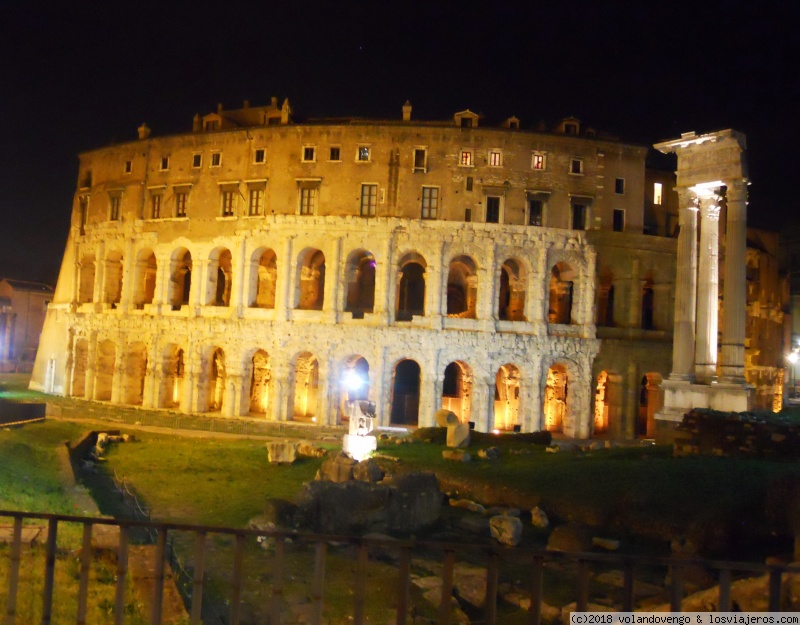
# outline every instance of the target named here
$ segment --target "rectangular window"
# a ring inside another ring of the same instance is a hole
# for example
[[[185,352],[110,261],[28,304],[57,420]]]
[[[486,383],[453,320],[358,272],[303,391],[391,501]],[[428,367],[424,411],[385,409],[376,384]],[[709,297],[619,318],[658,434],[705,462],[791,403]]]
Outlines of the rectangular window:
[[[164,171],[169,169],[169,157],[162,157],[161,160],[160,166],[160,170]]]
[[[128,160],[126,162],[125,160],[124,173],[126,174],[130,174],[132,170],[132,161]]]
[[[500,223],[500,202],[501,198],[497,196],[486,196],[486,223]]]
[[[302,153],[302,162],[315,162],[316,158],[315,146],[304,146]]]
[[[300,202],[299,211],[301,215],[313,215],[316,213],[318,192],[318,187],[300,187]]]
[[[205,131],[214,131],[218,130],[219,126],[219,124],[218,120],[211,120],[205,122],[204,127]]]
[[[363,217],[371,217],[376,215],[377,200],[378,188],[378,184],[361,184],[361,191],[360,214]]]
[[[422,186],[422,207],[421,215],[422,219],[438,219],[439,199],[439,193],[440,189],[437,187],[432,187]]]
[[[117,221],[120,219],[121,195],[115,194],[110,196],[110,204],[109,219],[112,221]]]
[[[254,151],[254,163],[261,164],[265,163],[265,148],[259,148]]]
[[[202,164],[202,154],[196,153],[192,155],[192,167],[195,168],[200,168]]]
[[[473,191],[473,177],[467,177],[466,180],[465,187],[466,191],[470,192]]]
[[[151,219],[158,219],[161,217],[162,195],[163,194],[157,193],[151,195]]]
[[[175,199],[175,213],[176,217],[186,217],[186,208],[187,204],[188,192],[183,190],[176,190],[174,195]]]
[[[654,188],[653,201],[655,205],[662,205],[662,183],[654,183]]]
[[[579,230],[586,230],[586,204],[577,204],[572,204],[572,229]]]
[[[264,188],[250,188],[249,195],[248,214],[251,216],[259,216],[263,214],[264,196]]]
[[[615,193],[618,194],[624,194],[625,192],[625,180],[622,178],[616,178],[615,181]]]
[[[336,146],[331,146],[329,154],[329,161],[339,162],[341,159],[340,147]]]
[[[570,168],[569,173],[576,175],[582,175],[584,171],[583,164],[583,159],[577,158],[571,158],[570,161]]]
[[[528,225],[533,226],[543,226],[543,212],[544,205],[543,201],[539,199],[529,198],[528,201]]]
[[[618,232],[623,232],[625,224],[625,209],[614,209],[613,214],[613,231]]]
[[[472,209],[468,207],[469,208],[465,208],[465,214],[464,221],[468,223],[472,221]]]
[[[81,234],[84,234],[84,229],[87,223],[88,213],[88,197],[83,196],[79,198],[80,221],[80,228]]]
[[[469,167],[474,167],[474,155],[473,150],[469,149],[462,149],[460,153],[460,166]]]
[[[229,217],[234,215],[234,190],[230,189],[223,189],[221,192],[221,214],[225,217]]]
[[[533,170],[537,170],[541,171],[545,170],[545,157],[544,153],[538,152],[534,152],[532,155],[531,167]]]
[[[362,162],[370,162],[371,151],[369,146],[359,146],[357,152],[357,161]]]
[[[502,152],[499,150],[489,150],[489,160],[488,164],[492,167],[502,167]]]
[[[211,167],[220,167],[221,165],[221,153],[217,152],[215,152],[211,154]]]
[[[427,150],[424,148],[414,148],[414,161],[413,172],[421,172],[425,173],[426,171]]]

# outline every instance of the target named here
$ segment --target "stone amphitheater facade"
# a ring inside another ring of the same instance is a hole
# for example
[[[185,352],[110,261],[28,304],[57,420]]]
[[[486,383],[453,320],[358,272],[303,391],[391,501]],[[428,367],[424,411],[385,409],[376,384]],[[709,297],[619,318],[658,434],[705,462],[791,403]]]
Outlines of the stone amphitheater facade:
[[[54,299],[49,309],[30,386],[47,392],[116,403],[225,416],[335,424],[347,420],[355,400],[373,401],[379,426],[433,425],[435,411],[444,406],[482,431],[550,429],[581,437],[591,435],[595,420],[596,294],[597,253],[586,230],[643,235],[644,148],[599,135],[570,118],[550,130],[522,131],[515,117],[496,127],[484,127],[480,117],[466,110],[443,122],[416,122],[407,103],[400,120],[294,120],[288,102],[273,104],[214,113],[194,119],[192,132],[156,138],[141,126],[139,140],[82,153],[70,232]]]

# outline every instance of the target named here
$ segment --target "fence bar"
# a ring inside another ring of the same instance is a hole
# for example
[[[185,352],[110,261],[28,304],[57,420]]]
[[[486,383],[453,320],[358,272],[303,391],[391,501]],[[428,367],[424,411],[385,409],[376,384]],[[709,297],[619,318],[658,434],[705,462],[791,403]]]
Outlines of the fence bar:
[[[576,611],[583,612],[587,610],[589,593],[589,563],[585,560],[579,560],[578,565],[578,595],[576,603]]]
[[[190,625],[202,625],[201,619],[203,592],[204,566],[206,536],[206,532],[197,532],[195,549],[192,593],[191,606]]]
[[[626,559],[623,564],[624,581],[623,582],[623,606],[622,610],[625,612],[632,612],[634,604],[634,584],[633,565],[632,561]]]
[[[123,625],[125,613],[125,597],[126,583],[128,564],[128,542],[130,529],[126,526],[120,526],[118,555],[117,560],[117,578],[115,599],[114,620],[114,625]]]
[[[486,591],[484,605],[484,614],[486,625],[495,625],[496,621],[497,592],[499,564],[499,556],[495,551],[491,551],[488,556],[486,579]]]
[[[6,613],[6,625],[15,625],[16,613],[16,604],[21,556],[22,517],[15,517],[14,520],[12,546],[10,558],[9,585]]]
[[[682,566],[672,565],[672,581],[670,591],[670,604],[672,612],[682,612],[683,586],[683,570]]]
[[[364,602],[366,590],[366,571],[368,556],[368,545],[364,543],[359,545],[356,571],[354,583],[354,596],[355,600],[353,625],[363,625],[364,615]]]
[[[396,625],[405,625],[407,620],[409,596],[410,562],[411,563],[411,547],[402,547],[400,553],[400,560],[398,568],[397,605],[397,610]]]
[[[157,531],[155,560],[154,565],[154,583],[151,616],[151,621],[152,625],[161,625],[162,621],[163,594],[164,582],[166,553],[167,529],[163,527],[159,527]]]
[[[284,537],[275,537],[275,550],[273,559],[272,576],[272,593],[270,609],[270,625],[280,625],[281,619],[284,569],[285,547],[286,543]]]
[[[543,582],[544,560],[542,556],[533,557],[533,567],[531,577],[529,616],[528,621],[529,625],[540,625],[541,621],[542,592],[543,588]]]
[[[83,534],[80,561],[80,577],[78,595],[78,606],[77,625],[85,625],[86,623],[89,576],[92,559],[92,544],[91,540],[92,534],[92,523],[87,522],[83,524]]]
[[[732,604],[731,599],[731,569],[725,568],[720,570],[719,585],[719,590],[718,611],[723,612],[730,612]]]
[[[312,583],[312,614],[311,625],[321,625],[322,620],[323,598],[325,563],[327,548],[327,542],[321,542],[316,543],[315,556],[315,564],[314,575]]]
[[[779,611],[780,607],[781,581],[781,571],[774,569],[769,571],[769,599],[768,610],[771,612],[775,612]]]
[[[231,585],[230,625],[239,625],[243,570],[243,561],[246,535],[241,534],[237,534],[235,539],[234,562],[234,567]]]
[[[48,521],[48,532],[46,549],[45,572],[43,592],[43,603],[41,625],[50,625],[52,609],[52,603],[54,587],[54,580],[57,538],[57,526],[58,522],[57,518],[50,518]]]
[[[451,613],[452,609],[451,604],[452,595],[455,558],[455,552],[452,550],[445,550],[444,555],[441,593],[438,618],[438,625],[449,625],[451,620]]]

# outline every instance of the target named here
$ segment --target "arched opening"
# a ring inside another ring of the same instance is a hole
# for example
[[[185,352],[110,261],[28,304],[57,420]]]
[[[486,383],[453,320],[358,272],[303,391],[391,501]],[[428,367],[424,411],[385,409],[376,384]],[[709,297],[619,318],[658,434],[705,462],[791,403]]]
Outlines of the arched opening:
[[[598,375],[595,396],[594,423],[594,434],[602,434],[606,433],[608,429],[609,417],[608,376],[607,372],[603,371]]]
[[[543,410],[545,429],[549,431],[561,432],[563,429],[563,425],[567,412],[568,376],[566,368],[562,365],[558,364],[554,364],[548,371],[545,392],[545,398]]]
[[[148,304],[152,304],[155,293],[157,269],[157,263],[155,255],[151,249],[144,249],[138,254],[134,269],[134,285],[133,304],[135,309],[141,309]]]
[[[222,248],[213,252],[210,258],[209,275],[210,288],[213,295],[212,306],[229,306],[232,289],[232,255],[228,249]]]
[[[367,360],[361,356],[356,355],[351,357],[344,363],[340,385],[340,418],[342,422],[348,421],[353,412],[352,402],[365,401],[369,399],[369,365]]]
[[[137,342],[132,344],[129,348],[125,358],[123,385],[123,403],[133,405],[141,405],[143,401],[144,386],[147,366],[147,349],[145,344],[141,342]]]
[[[402,258],[399,265],[400,270],[399,274],[396,317],[397,321],[409,321],[414,316],[425,316],[425,276],[426,264],[424,258],[417,254],[411,253]]]
[[[450,262],[447,285],[447,314],[451,316],[476,319],[477,281],[476,265],[472,258],[462,255],[455,258]]]
[[[654,294],[653,283],[651,279],[646,280],[642,290],[641,309],[641,328],[647,330],[655,329],[654,322]]]
[[[70,396],[80,398],[85,397],[86,374],[88,363],[88,341],[85,339],[77,339],[74,344],[72,380]]]
[[[322,310],[324,301],[325,271],[326,273],[325,256],[321,251],[316,249],[307,249],[302,252],[298,259],[298,266],[296,302],[296,308],[302,310]]]
[[[661,386],[662,378],[660,374],[653,372],[644,375],[641,379],[639,397],[639,406],[636,431],[636,436],[651,438],[655,436],[655,415],[663,406],[664,398]]]
[[[111,340],[105,340],[98,343],[96,350],[95,367],[94,395],[93,399],[101,401],[110,401],[112,397],[112,392],[115,370],[116,350],[116,346]]]
[[[444,372],[444,378],[442,388],[442,408],[449,410],[458,416],[461,423],[468,423],[471,419],[472,373],[468,365],[461,361],[455,361],[448,364]]]
[[[496,377],[494,400],[494,429],[512,431],[519,430],[520,371],[514,364],[505,364],[499,368]]]
[[[314,422],[317,420],[319,376],[319,366],[317,358],[310,353],[304,352],[297,356],[295,367],[292,415],[293,420]]]
[[[253,356],[251,364],[250,405],[249,412],[260,414],[268,414],[270,395],[271,371],[271,363],[269,355],[265,350],[258,350]]]
[[[559,262],[551,269],[549,304],[549,311],[548,318],[550,323],[557,324],[570,324],[572,316],[573,292],[573,288],[575,277],[575,273],[570,265],[564,262]]]
[[[595,390],[594,413],[593,427],[595,436],[610,433],[614,435],[622,435],[622,391],[621,376],[605,371],[601,371],[597,378],[597,382]]]
[[[185,363],[184,351],[177,344],[169,344],[164,349],[163,353],[161,387],[159,392],[158,407],[174,407],[179,406],[183,391]]]
[[[273,309],[275,305],[277,278],[277,258],[275,252],[271,249],[257,251],[251,262],[249,306],[256,308]]]
[[[391,423],[399,425],[418,425],[420,391],[420,377],[421,371],[418,363],[408,358],[399,362],[395,367],[392,394],[391,409]]]
[[[224,401],[226,370],[225,357],[223,350],[219,348],[214,349],[208,364],[209,369],[208,384],[208,394],[207,409],[210,411],[220,411]]]
[[[507,259],[501,267],[500,284],[498,296],[498,319],[508,321],[526,321],[524,309],[526,293],[525,288],[525,277],[522,265],[516,259]]]
[[[345,311],[352,313],[353,319],[362,319],[365,313],[372,313],[374,308],[376,263],[373,255],[369,252],[361,250],[351,254],[346,264],[345,271],[345,281],[347,288]]]
[[[112,251],[107,254],[105,264],[105,278],[103,294],[103,299],[104,303],[108,304],[115,309],[121,300],[122,287],[123,259],[122,253],[117,251]]]
[[[95,277],[95,261],[94,256],[88,255],[83,257],[80,263],[78,299],[78,303],[89,303],[93,302]]]
[[[173,253],[170,265],[170,288],[169,299],[172,310],[180,310],[181,306],[189,303],[191,284],[192,262],[192,257],[190,252],[184,248],[182,248]]]

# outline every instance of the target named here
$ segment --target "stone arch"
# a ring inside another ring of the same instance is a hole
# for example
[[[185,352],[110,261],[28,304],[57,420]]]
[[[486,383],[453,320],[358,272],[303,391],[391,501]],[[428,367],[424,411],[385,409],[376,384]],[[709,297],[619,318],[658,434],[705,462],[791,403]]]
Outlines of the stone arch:
[[[647,372],[642,378],[640,383],[636,433],[637,437],[644,437],[651,438],[655,436],[655,414],[663,407],[664,399],[664,394],[661,388],[662,376],[656,372]]]
[[[96,272],[95,259],[94,254],[87,254],[82,257],[79,267],[79,277],[78,300],[78,304],[93,302],[94,296],[95,270]]]
[[[161,385],[158,402],[159,407],[176,407],[180,405],[183,394],[186,364],[185,351],[177,344],[172,343],[165,346],[162,352],[162,366]]]
[[[263,247],[256,250],[250,258],[250,283],[248,291],[248,307],[274,309],[275,305],[277,280],[277,256],[273,249]]]
[[[137,309],[143,309],[145,305],[152,304],[155,296],[157,269],[157,260],[153,250],[148,247],[139,251],[136,257],[136,261],[134,267],[134,281],[133,306]]]
[[[605,267],[598,272],[597,302],[596,315],[596,325],[604,327],[614,327],[614,292],[613,275],[609,267]]]
[[[520,427],[519,414],[520,392],[520,381],[521,377],[520,370],[516,365],[507,363],[499,367],[495,379],[494,404],[494,429],[509,431],[519,431]]]
[[[622,426],[623,412],[623,400],[622,377],[616,373],[605,371],[601,371],[596,380],[594,400],[594,408],[593,429],[595,436],[612,432],[619,432]]]
[[[442,388],[442,408],[449,410],[456,414],[462,423],[468,423],[471,419],[471,408],[473,377],[472,371],[468,364],[459,360],[451,362],[445,367]]]
[[[190,302],[191,278],[193,268],[191,251],[183,247],[177,249],[172,253],[170,261],[170,270],[169,299],[172,310],[179,310],[182,305],[186,305]]]
[[[103,299],[104,303],[109,304],[112,308],[116,308],[119,304],[121,300],[122,288],[123,266],[124,260],[122,252],[115,250],[111,250],[106,254],[104,272]]]
[[[417,425],[419,420],[419,412],[421,377],[421,370],[419,365],[415,360],[403,359],[396,363],[393,374],[390,423],[400,425]]]
[[[340,400],[340,418],[342,422],[348,421],[352,413],[351,403],[357,401],[365,401],[369,399],[370,388],[369,377],[369,363],[362,355],[352,355],[343,362],[339,396]]]
[[[527,278],[525,266],[518,260],[514,258],[508,258],[501,265],[500,283],[498,291],[498,319],[508,321],[526,321],[525,308],[526,291],[525,287]]]
[[[447,282],[446,303],[448,316],[476,319],[476,309],[478,286],[477,266],[474,260],[468,255],[461,255],[450,260]]]
[[[543,418],[544,428],[549,431],[560,432],[564,430],[565,423],[571,416],[569,412],[571,402],[570,401],[569,376],[567,367],[560,363],[555,363],[547,369],[543,409]]]
[[[82,398],[86,396],[86,377],[88,365],[88,340],[84,338],[77,338],[74,343],[72,365],[72,378],[70,396]]]
[[[133,405],[141,405],[143,401],[145,379],[146,375],[148,358],[146,345],[142,342],[134,342],[129,346],[125,355],[122,396],[122,403]]]
[[[572,324],[572,319],[574,286],[577,278],[577,273],[570,264],[565,261],[560,261],[552,266],[550,280],[548,317],[549,323],[560,324]]]
[[[316,422],[318,413],[319,395],[319,363],[316,357],[308,352],[302,352],[296,356],[294,370],[291,415],[292,420]]]
[[[295,308],[301,310],[322,310],[324,302],[324,294],[326,267],[324,252],[314,248],[307,248],[298,255],[295,301]]]
[[[346,293],[345,312],[351,312],[354,319],[362,319],[365,313],[370,313],[374,312],[375,288],[376,262],[373,254],[365,250],[356,250],[349,255],[345,265],[345,277]]]
[[[251,361],[251,370],[250,393],[249,412],[260,414],[269,414],[270,399],[271,393],[272,367],[270,356],[266,351],[259,349],[253,355]]]
[[[211,296],[211,305],[216,306],[229,306],[231,300],[233,271],[232,266],[232,256],[229,249],[222,247],[213,249],[209,257],[208,286]]]
[[[426,283],[425,276],[427,264],[423,256],[414,252],[410,252],[402,256],[398,265],[398,275],[396,319],[402,321],[409,321],[414,316],[425,316],[425,299]]]
[[[226,360],[224,351],[220,347],[215,347],[212,351],[207,365],[208,377],[206,409],[209,411],[220,411],[224,402],[226,375]]]
[[[101,401],[110,401],[112,397],[112,391],[114,382],[116,363],[116,344],[110,340],[104,340],[98,342],[96,350],[95,361],[95,370],[93,399]]]

